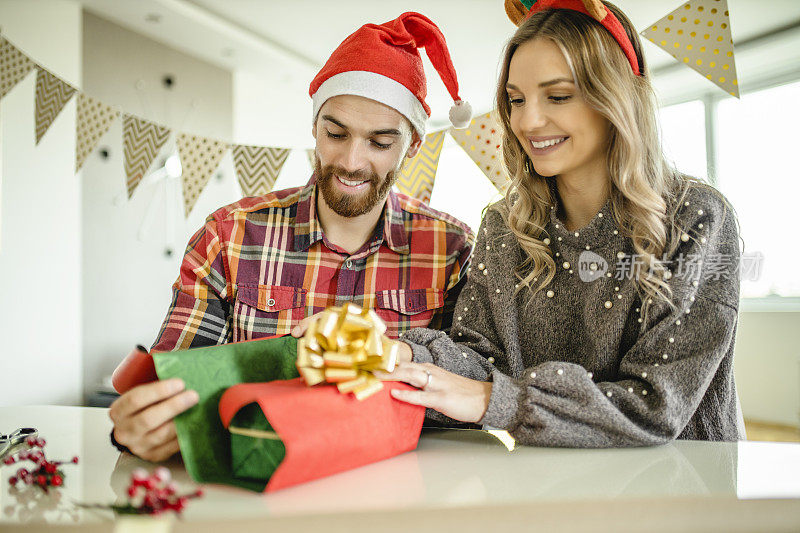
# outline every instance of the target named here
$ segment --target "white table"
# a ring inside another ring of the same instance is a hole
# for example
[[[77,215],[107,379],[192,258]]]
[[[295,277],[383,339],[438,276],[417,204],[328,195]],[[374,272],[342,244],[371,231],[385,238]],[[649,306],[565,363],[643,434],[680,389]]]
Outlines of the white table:
[[[8,481],[17,465],[0,469],[0,531],[62,530],[95,531],[163,530],[224,533],[236,531],[473,531],[515,530],[716,531],[800,531],[800,444],[751,442],[723,443],[684,441],[653,448],[590,450],[516,447],[505,432],[425,430],[417,450],[395,458],[267,495],[258,494],[231,487],[208,485],[203,498],[191,501],[181,520],[116,519],[111,512],[76,508],[72,502],[113,503],[123,494],[133,467],[154,468],[151,464],[115,450],[108,441],[111,424],[106,409],[46,406],[0,408],[0,433],[24,426],[39,428],[49,459],[80,457],[79,465],[65,465],[65,487],[46,497],[33,490],[27,498],[12,494]],[[167,463],[183,492],[195,488],[178,459]]]

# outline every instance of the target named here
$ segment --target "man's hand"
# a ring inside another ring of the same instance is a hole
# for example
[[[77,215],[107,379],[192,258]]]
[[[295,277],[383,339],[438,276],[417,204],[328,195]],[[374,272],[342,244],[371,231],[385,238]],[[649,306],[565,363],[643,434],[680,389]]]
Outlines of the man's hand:
[[[173,419],[179,414],[198,403],[199,397],[196,391],[184,390],[185,386],[182,380],[176,378],[138,386],[125,393],[110,406],[109,415],[114,424],[114,437],[116,441],[130,449],[132,453],[146,460],[154,462],[164,461],[179,451],[176,429]]]

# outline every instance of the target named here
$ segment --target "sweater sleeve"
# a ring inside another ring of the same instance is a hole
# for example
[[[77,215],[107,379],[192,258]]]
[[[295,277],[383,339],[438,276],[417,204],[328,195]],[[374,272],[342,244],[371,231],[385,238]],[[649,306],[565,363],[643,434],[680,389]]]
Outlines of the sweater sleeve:
[[[491,380],[493,384],[489,406],[481,423],[508,430],[520,444],[548,446],[597,447],[651,445],[667,442],[677,437],[695,414],[723,360],[732,357],[737,314],[739,285],[737,268],[739,260],[738,235],[733,215],[723,202],[706,193],[698,202],[693,200],[681,214],[678,221],[683,233],[680,245],[671,256],[672,305],[655,303],[643,321],[637,341],[619,357],[618,371],[607,380],[598,381],[580,365],[558,361],[540,363],[512,376],[503,371],[502,356],[504,348],[491,328],[492,312],[478,304],[468,321],[477,328],[469,332],[467,357],[459,356],[462,346],[455,340],[413,337],[425,343],[425,348],[411,346],[416,358],[431,360],[439,366],[474,379]],[[720,269],[720,261],[728,266]]]

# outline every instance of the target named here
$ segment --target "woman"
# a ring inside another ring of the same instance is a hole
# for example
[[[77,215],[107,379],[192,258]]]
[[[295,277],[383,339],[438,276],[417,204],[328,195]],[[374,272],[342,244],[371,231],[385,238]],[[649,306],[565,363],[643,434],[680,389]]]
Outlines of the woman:
[[[734,214],[718,192],[673,170],[661,151],[656,118],[657,109],[637,34],[627,17],[610,3],[593,2],[601,23],[577,0],[539,0],[511,39],[505,55],[495,101],[504,130],[503,156],[514,182],[505,200],[489,208],[480,228],[468,281],[459,298],[450,334],[427,329],[412,330],[402,337],[404,362],[387,379],[403,380],[421,390],[392,392],[400,400],[429,407],[452,419],[506,429],[522,444],[585,447],[653,445],[676,439],[735,440],[743,437],[733,376],[733,352],[738,302],[738,234]]]

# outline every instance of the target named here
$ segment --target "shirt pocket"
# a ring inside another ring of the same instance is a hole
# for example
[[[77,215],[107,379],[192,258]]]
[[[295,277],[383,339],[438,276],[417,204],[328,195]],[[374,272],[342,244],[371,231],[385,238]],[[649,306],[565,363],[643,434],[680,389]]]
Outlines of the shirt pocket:
[[[444,293],[442,289],[428,288],[421,289],[401,289],[376,291],[376,312],[387,324],[387,335],[395,339],[401,334],[411,329],[421,327],[428,327],[434,314],[444,306]]]
[[[288,334],[294,325],[303,319],[305,314],[306,289],[287,286],[252,284],[239,284],[237,290],[236,299],[234,304],[232,321],[233,335],[233,342],[249,340],[270,336]]]

